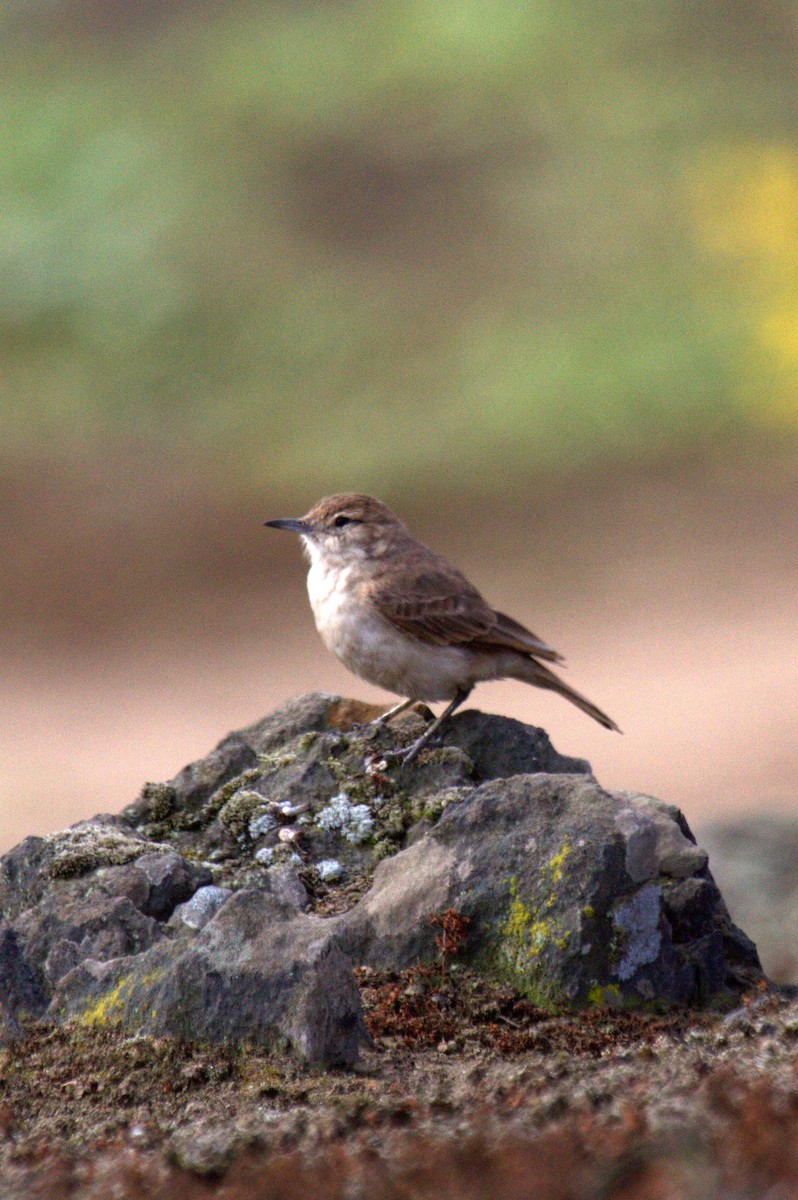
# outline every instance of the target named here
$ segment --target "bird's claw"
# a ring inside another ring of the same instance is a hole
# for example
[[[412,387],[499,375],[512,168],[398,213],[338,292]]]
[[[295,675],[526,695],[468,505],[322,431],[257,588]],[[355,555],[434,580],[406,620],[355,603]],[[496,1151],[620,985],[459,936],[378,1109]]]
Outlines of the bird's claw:
[[[413,743],[410,747],[383,751],[366,759],[366,767],[370,772],[379,771],[388,767],[392,763],[397,763],[401,768],[414,762],[422,750],[432,746],[438,742],[438,737]]]

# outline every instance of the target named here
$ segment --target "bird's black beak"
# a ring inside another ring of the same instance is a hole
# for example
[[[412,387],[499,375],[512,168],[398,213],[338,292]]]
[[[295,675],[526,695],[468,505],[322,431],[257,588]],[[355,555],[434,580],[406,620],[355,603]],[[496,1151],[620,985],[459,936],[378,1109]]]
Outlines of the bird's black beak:
[[[301,534],[309,534],[313,531],[311,526],[305,521],[301,519],[289,518],[279,518],[266,521],[263,525],[271,527],[295,532]]]

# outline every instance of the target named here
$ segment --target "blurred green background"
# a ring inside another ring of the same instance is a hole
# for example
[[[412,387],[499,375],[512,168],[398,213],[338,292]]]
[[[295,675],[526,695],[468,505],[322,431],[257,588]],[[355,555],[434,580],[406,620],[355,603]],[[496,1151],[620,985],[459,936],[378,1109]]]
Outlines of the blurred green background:
[[[658,454],[674,443],[763,427],[793,431],[798,423],[798,140],[796,136],[797,8],[780,0],[651,0],[650,4],[441,0],[228,4],[26,0],[5,6],[0,27],[3,86],[0,437],[5,458],[48,449],[57,456],[130,438],[193,457],[243,491],[271,484],[318,494],[339,483],[341,455],[363,487],[468,481],[469,488],[506,483],[506,472],[628,453]]]
[[[309,622],[297,546],[261,527],[267,517],[302,513],[326,491],[373,490],[408,518],[417,534],[451,555],[492,599],[569,655],[572,680],[618,720],[627,737],[612,738],[565,704],[511,684],[480,688],[475,704],[545,724],[561,751],[588,756],[607,785],[639,788],[685,804],[691,820],[714,811],[793,807],[798,786],[798,646],[793,604],[798,587],[798,5],[782,0],[599,2],[276,0],[258,3],[145,0],[18,0],[0,7],[0,539],[0,634],[4,648],[0,843],[124,804],[146,778],[163,778],[293,692],[320,687],[375,698],[326,655]]]

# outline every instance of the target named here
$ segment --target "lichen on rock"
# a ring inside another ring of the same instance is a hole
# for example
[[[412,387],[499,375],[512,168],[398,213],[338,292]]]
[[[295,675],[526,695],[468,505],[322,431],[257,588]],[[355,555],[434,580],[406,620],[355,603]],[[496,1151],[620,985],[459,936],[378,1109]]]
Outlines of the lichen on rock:
[[[347,793],[342,791],[333,797],[326,806],[316,814],[316,822],[320,829],[330,832],[340,833],[345,839],[353,844],[365,843],[373,834],[375,821],[369,806],[365,804],[352,804]]]

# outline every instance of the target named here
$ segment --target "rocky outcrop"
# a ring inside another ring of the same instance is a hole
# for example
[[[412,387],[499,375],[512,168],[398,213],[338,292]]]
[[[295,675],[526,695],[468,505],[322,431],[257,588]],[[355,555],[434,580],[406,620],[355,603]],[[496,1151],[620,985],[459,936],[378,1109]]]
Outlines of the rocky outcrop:
[[[342,921],[342,942],[355,960],[376,967],[403,967],[434,954],[436,932],[430,920],[436,912],[454,909],[470,921],[465,955],[541,1005],[654,1001],[696,1004],[751,984],[759,973],[754,945],[732,923],[707,867],[707,855],[697,847],[678,809],[647,797],[603,791],[591,776],[531,774],[485,784],[446,811],[424,838],[379,866],[371,889]]]
[[[245,1039],[265,1045],[288,1044],[311,1062],[352,1063],[365,1036],[353,966],[399,969],[438,955],[441,916],[453,911],[466,934],[461,959],[545,1006],[721,1003],[762,978],[754,946],[732,923],[706,862],[679,810],[651,798],[602,790],[584,761],[558,755],[542,731],[470,710],[453,718],[443,741],[408,768],[387,767],[383,752],[416,736],[422,717],[412,712],[389,728],[365,725],[379,710],[332,696],[313,693],[226,739],[168,783],[151,785],[118,817],[99,817],[47,838],[28,838],[0,862],[2,1016],[7,1038],[32,1016],[118,1026],[128,1031],[219,1041]]]

